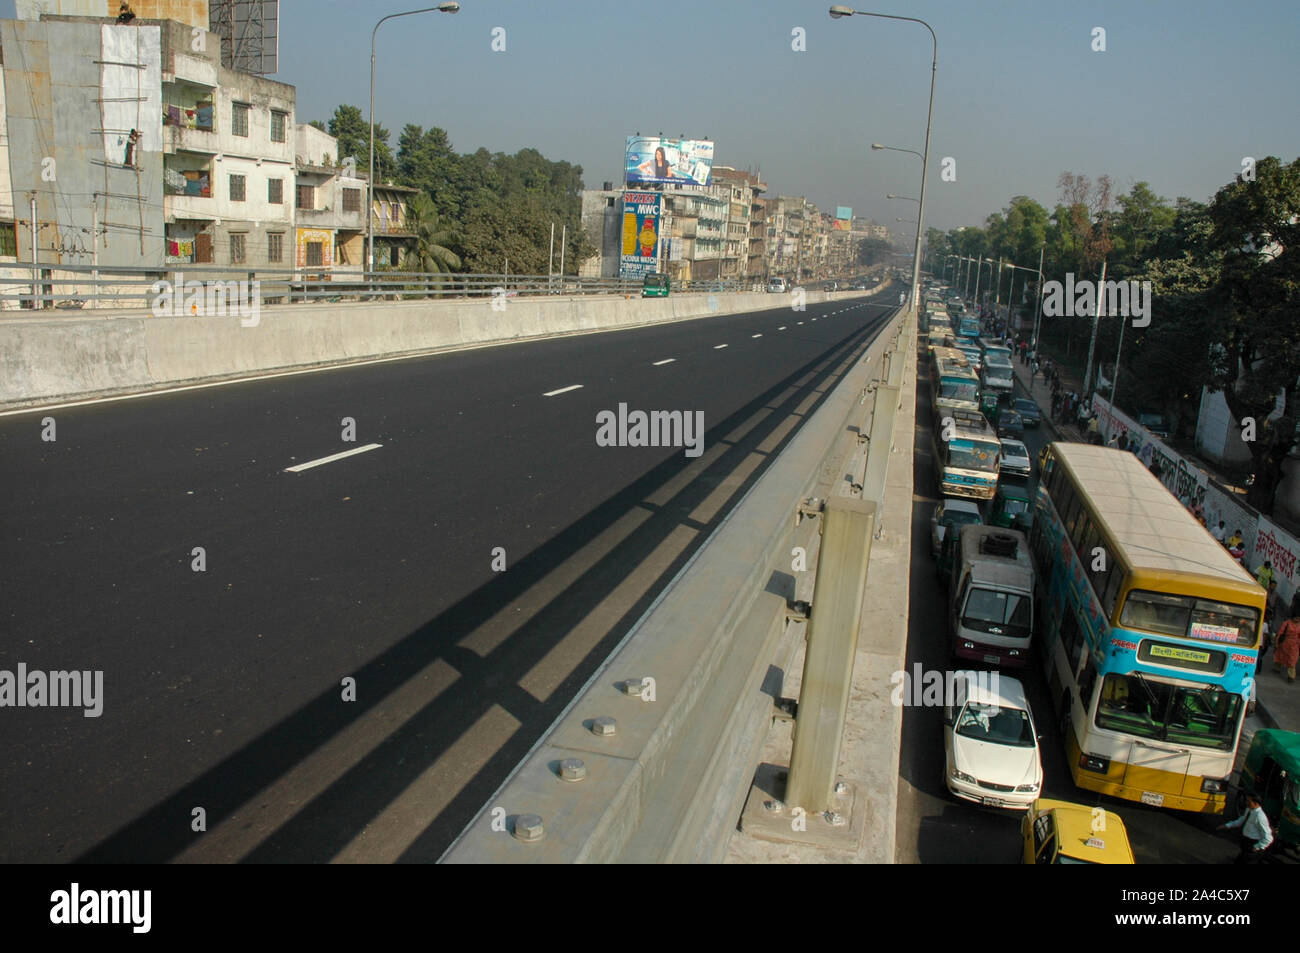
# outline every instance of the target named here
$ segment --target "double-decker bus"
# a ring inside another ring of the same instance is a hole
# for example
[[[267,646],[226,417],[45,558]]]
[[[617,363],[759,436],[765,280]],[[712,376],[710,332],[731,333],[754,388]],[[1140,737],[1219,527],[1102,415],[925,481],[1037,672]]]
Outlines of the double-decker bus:
[[[981,413],[959,410],[937,415],[936,424],[932,429],[936,465],[941,494],[948,496],[988,500],[994,496],[998,479],[1001,445],[996,431]]]
[[[1248,699],[1252,691],[1266,593],[1132,453],[1092,445],[1052,442],[1041,454],[1031,544],[1037,565],[1043,625],[1041,655],[1065,740],[1066,756],[1074,781],[1081,788],[1148,804],[1206,813],[1222,813]]]
[[[955,348],[938,346],[933,349],[930,374],[931,388],[931,398],[935,415],[940,420],[958,410],[973,412],[979,412],[979,379],[963,353]]]

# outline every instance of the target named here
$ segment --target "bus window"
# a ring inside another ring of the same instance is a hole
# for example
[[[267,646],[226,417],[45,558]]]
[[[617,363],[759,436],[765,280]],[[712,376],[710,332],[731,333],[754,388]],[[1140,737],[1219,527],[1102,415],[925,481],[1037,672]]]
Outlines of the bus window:
[[[1089,519],[1080,555],[1083,562],[1085,573],[1093,584],[1095,589],[1100,591],[1103,587],[1096,585],[1099,571],[1095,568],[1099,565],[1104,566],[1109,562],[1109,555],[1103,546],[1102,560],[1098,560],[1096,551],[1100,542],[1100,534],[1095,524]]]
[[[1245,646],[1255,645],[1259,619],[1258,611],[1254,608],[1176,595],[1134,590],[1126,598],[1120,624],[1127,628],[1136,628],[1170,635]]]
[[[1092,653],[1084,653],[1085,663],[1083,669],[1079,675],[1078,680],[1080,702],[1085,712],[1091,711],[1093,690],[1095,683],[1097,672]]]
[[[1108,567],[1109,575],[1102,598],[1102,604],[1108,620],[1113,620],[1118,593],[1122,584],[1125,574],[1117,569],[1113,564]]]

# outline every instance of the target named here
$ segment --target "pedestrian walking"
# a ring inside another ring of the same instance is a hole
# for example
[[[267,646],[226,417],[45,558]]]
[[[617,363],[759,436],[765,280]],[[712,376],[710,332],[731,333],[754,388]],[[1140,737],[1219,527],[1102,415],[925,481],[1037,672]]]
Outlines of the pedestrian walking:
[[[1253,864],[1261,861],[1266,850],[1273,843],[1273,835],[1270,822],[1262,807],[1259,796],[1249,791],[1246,795],[1247,809],[1235,820],[1218,826],[1218,830],[1240,829],[1240,852],[1234,864]]]
[[[1031,364],[1031,386],[1039,374],[1040,366],[1037,360],[1033,360]]]
[[[1275,573],[1271,565],[1271,561],[1265,560],[1256,574],[1256,579],[1262,588],[1268,589],[1270,585],[1275,582]]]
[[[1286,618],[1286,610],[1276,580],[1272,580],[1267,588],[1265,617],[1270,623],[1275,631]]]
[[[1212,536],[1219,542],[1226,545],[1226,526],[1224,521],[1220,520],[1212,531]]]
[[[1300,613],[1292,612],[1291,617],[1278,628],[1276,646],[1274,650],[1273,671],[1280,674],[1284,668],[1289,682],[1294,683],[1296,678],[1296,666],[1300,656]]]

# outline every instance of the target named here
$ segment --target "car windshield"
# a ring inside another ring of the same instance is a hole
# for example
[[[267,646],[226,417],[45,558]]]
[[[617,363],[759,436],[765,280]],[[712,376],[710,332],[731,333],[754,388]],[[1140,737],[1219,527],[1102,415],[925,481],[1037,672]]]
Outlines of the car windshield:
[[[941,523],[945,525],[975,525],[981,523],[981,519],[980,514],[954,510],[952,511],[946,511],[941,519]]]
[[[1037,412],[1037,406],[1031,401],[1024,399],[1017,399],[1014,403],[1014,407],[1019,412],[1028,412],[1032,413]]]
[[[1027,512],[1029,508],[1028,502],[1020,499],[1003,497],[1001,509],[1004,513],[1012,515]]]
[[[1231,693],[1217,686],[1180,687],[1135,673],[1106,675],[1097,705],[1096,724],[1101,728],[1174,743],[1229,751],[1235,742],[1237,725],[1242,707],[1242,696]]]
[[[1017,594],[975,587],[968,594],[962,617],[962,624],[966,627],[994,635],[1027,639],[1030,635],[1030,602],[1027,597]]]
[[[1004,441],[1002,445],[1004,457],[1019,457],[1028,458],[1028,451],[1024,444],[1013,441]]]
[[[1033,748],[1035,744],[1033,729],[1027,712],[1019,709],[970,702],[965,705],[957,722],[956,733],[960,736],[991,743],[1019,747]]]

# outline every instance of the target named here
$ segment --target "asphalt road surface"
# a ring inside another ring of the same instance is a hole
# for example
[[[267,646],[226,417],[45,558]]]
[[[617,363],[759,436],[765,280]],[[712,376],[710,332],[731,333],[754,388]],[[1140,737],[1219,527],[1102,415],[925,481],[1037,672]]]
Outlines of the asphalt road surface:
[[[861,298],[617,332],[568,337],[0,417],[4,592],[0,670],[103,672],[102,714],[89,719],[80,708],[6,708],[0,766],[0,861],[430,861],[436,859],[828,391],[833,361],[872,337],[891,308]],[[688,458],[681,447],[603,447],[596,444],[596,414],[622,402],[632,410],[703,411],[707,432],[702,457]],[[292,468],[372,444],[380,446],[293,472]]]

